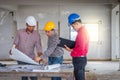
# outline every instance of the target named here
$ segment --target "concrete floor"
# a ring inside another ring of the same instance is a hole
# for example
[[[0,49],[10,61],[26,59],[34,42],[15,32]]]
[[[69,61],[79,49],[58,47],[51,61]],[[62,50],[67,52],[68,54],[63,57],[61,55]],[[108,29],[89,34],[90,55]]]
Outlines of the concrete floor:
[[[94,62],[89,61],[87,65],[86,69],[90,70],[90,72],[93,72],[93,75],[90,76],[94,77],[94,80],[96,77],[96,80],[120,80],[120,75],[119,66],[119,62],[105,61],[92,61]],[[89,80],[89,77],[86,77],[87,80]]]
[[[94,72],[99,74],[103,74],[104,71],[104,75],[106,73],[117,71],[119,70],[119,62],[107,61],[88,61],[88,65],[87,63],[86,69],[87,69]]]
[[[120,75],[119,66],[119,62],[105,61],[88,61],[88,63],[86,67],[86,71],[90,71],[88,72],[86,72],[86,80],[120,80]],[[14,61],[0,61],[1,63],[6,64],[10,64],[8,65],[12,64],[16,64],[16,62]],[[10,80],[12,79],[4,78],[0,77],[0,80]],[[38,79],[41,80],[50,80],[50,78],[41,78],[43,79]],[[20,80],[20,78],[17,78],[15,77],[11,80]]]

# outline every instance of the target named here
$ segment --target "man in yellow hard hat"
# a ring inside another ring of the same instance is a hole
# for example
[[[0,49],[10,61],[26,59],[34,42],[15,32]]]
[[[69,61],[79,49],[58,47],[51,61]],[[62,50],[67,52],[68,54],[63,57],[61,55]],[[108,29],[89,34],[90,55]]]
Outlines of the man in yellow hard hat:
[[[47,50],[43,53],[44,54],[40,56],[42,57],[36,57],[36,61],[38,62],[39,61],[44,61],[44,59],[48,58],[48,63],[49,65],[54,64],[62,64],[63,60],[63,56],[64,52],[62,48],[57,46],[59,43],[60,42],[59,37],[55,31],[55,26],[54,22],[50,21],[48,22],[47,22],[44,28],[44,32],[45,30],[47,37],[48,35],[48,43]],[[61,78],[59,77],[52,77],[51,80],[61,80]]]

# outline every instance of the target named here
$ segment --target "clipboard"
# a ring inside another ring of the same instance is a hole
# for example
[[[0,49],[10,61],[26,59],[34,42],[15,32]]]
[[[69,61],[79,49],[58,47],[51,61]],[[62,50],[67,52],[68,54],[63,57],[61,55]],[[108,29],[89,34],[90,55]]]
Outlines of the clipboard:
[[[71,49],[75,47],[75,41],[74,41],[67,39],[59,37],[60,42],[57,46],[64,48],[66,47],[63,45],[67,45],[70,49],[71,47]]]

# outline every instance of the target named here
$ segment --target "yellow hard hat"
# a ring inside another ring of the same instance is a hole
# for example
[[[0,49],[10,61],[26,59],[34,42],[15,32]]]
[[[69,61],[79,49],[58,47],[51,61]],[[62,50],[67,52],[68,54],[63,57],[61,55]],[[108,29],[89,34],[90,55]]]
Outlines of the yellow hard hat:
[[[47,31],[49,31],[55,28],[55,26],[54,22],[50,21],[49,22],[48,21],[44,27],[44,30]]]

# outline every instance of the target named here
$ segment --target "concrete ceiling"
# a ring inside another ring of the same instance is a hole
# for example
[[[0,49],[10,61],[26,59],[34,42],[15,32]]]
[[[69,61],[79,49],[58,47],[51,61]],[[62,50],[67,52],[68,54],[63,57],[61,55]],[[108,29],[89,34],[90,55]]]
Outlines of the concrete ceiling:
[[[34,5],[47,4],[58,4],[69,3],[67,2],[72,3],[92,3],[105,4],[115,4],[120,0],[0,0],[0,4],[3,5],[3,4],[8,5]]]
[[[71,5],[76,4],[74,5],[79,4],[102,4],[109,5],[113,5],[113,6],[118,4],[118,1],[120,1],[120,0],[4,0],[0,0],[0,8],[6,9],[12,11],[17,10],[18,6],[25,5],[62,5],[69,4],[69,5],[73,4]]]

